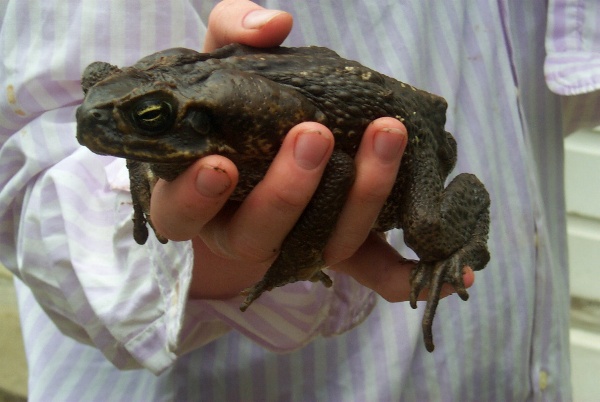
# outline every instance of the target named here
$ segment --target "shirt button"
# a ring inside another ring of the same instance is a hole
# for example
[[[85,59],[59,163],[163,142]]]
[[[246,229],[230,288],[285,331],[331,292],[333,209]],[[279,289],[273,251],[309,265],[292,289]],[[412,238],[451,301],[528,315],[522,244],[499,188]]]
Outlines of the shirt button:
[[[541,391],[543,391],[547,388],[548,384],[548,373],[544,371],[540,371],[539,376],[539,387]]]

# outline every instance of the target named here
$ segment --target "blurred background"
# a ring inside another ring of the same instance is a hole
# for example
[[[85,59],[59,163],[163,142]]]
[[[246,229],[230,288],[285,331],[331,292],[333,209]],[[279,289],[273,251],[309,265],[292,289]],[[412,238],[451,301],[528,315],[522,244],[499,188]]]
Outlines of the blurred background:
[[[598,376],[600,369],[600,194],[600,127],[593,130],[576,132],[565,140],[566,185],[571,291],[571,344],[572,374],[575,401],[600,401],[600,383]],[[26,401],[27,391],[27,369],[21,336],[12,275],[0,264],[0,402]]]
[[[600,215],[600,126],[593,130],[576,132],[565,139],[565,181],[567,208],[567,223],[569,250],[571,297],[571,345],[572,375],[575,401],[600,401],[600,381],[598,381],[600,369]]]
[[[15,292],[13,286],[13,279],[9,271],[0,264],[0,359],[0,402],[9,402],[25,400],[27,388],[27,369],[20,329],[19,319]]]

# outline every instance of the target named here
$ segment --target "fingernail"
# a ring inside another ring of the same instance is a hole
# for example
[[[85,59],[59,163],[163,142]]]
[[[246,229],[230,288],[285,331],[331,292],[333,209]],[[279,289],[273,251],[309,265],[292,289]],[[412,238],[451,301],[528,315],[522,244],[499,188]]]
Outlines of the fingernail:
[[[374,145],[373,145],[375,154],[384,162],[393,162],[400,158],[404,149],[406,140],[406,136],[404,131],[396,128],[384,128],[376,133],[374,137]]]
[[[297,164],[301,167],[307,170],[311,170],[317,168],[323,161],[331,144],[331,140],[323,135],[319,130],[308,130],[299,134],[296,140],[294,150],[294,156]]]
[[[247,29],[260,29],[277,15],[284,13],[283,11],[277,10],[262,9],[258,9],[250,12],[245,16],[242,22],[242,26]]]
[[[199,171],[196,178],[196,187],[198,192],[204,196],[212,198],[220,196],[228,190],[231,185],[231,180],[225,171],[219,167],[207,166],[202,167]]]

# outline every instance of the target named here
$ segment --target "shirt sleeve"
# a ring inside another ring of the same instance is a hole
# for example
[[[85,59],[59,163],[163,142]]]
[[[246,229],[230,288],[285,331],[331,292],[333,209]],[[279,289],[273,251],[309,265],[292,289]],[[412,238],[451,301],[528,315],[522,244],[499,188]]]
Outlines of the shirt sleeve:
[[[566,134],[582,129],[590,129],[600,124],[600,116],[598,112],[600,104],[600,24],[600,2],[580,0],[550,0],[548,8],[548,18],[545,43],[546,55],[544,66],[545,77],[549,88],[555,93],[562,95],[563,121],[563,129]]]
[[[137,245],[132,238],[132,208],[127,183],[127,172],[122,160],[95,155],[82,147],[38,176],[27,190],[18,237],[17,256],[21,262],[16,273],[32,290],[37,300],[64,334],[97,347],[119,368],[145,367],[158,374],[169,366],[178,356],[212,341],[234,328],[268,349],[279,352],[291,351],[304,345],[315,337],[332,335],[345,331],[362,321],[374,305],[375,299],[372,293],[342,275],[336,276],[334,288],[327,289],[319,284],[303,283],[287,286],[265,294],[244,313],[239,310],[241,297],[225,301],[207,300],[188,300],[187,293],[191,276],[193,257],[190,242],[171,242],[161,245],[152,234],[147,245]]]
[[[546,34],[546,50],[547,54],[544,67],[546,80],[551,90],[560,95],[579,95],[596,91],[600,89],[600,30],[597,25],[600,20],[600,2],[596,1],[576,0],[549,0],[548,19]]]

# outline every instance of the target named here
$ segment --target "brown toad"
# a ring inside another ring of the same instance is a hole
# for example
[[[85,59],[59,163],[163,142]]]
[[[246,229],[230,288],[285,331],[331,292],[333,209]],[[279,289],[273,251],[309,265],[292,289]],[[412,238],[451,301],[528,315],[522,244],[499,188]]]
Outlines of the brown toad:
[[[335,135],[335,149],[317,190],[298,222],[282,244],[279,255],[262,280],[247,291],[243,311],[264,291],[300,280],[322,281],[328,287],[332,282],[323,270],[322,251],[333,229],[354,179],[354,157],[363,132],[372,119],[387,116],[398,118],[407,126],[409,140],[394,187],[373,228],[381,232],[396,228],[403,229],[406,244],[416,252],[420,260],[411,277],[411,304],[415,309],[417,297],[423,288],[429,288],[429,296],[423,321],[425,344],[430,352],[434,348],[431,327],[443,282],[452,284],[464,301],[468,298],[462,279],[462,268],[467,265],[476,270],[483,269],[488,261],[489,197],[484,185],[472,174],[460,174],[445,187],[445,182],[456,161],[456,141],[444,128],[447,104],[443,98],[415,88],[348,60],[325,47],[256,49],[235,44],[208,54],[180,48],[166,50],[146,57],[131,67],[121,69],[102,62],[92,63],[83,74],[84,102],[77,112],[77,140],[94,152],[127,158],[134,210],[134,239],[141,244],[146,242],[150,194],[157,178],[173,180],[194,161],[209,154],[221,154],[231,159],[239,169],[240,181],[231,199],[240,201],[261,180],[279,148],[283,138],[294,125],[306,121],[317,121],[329,127]]]

